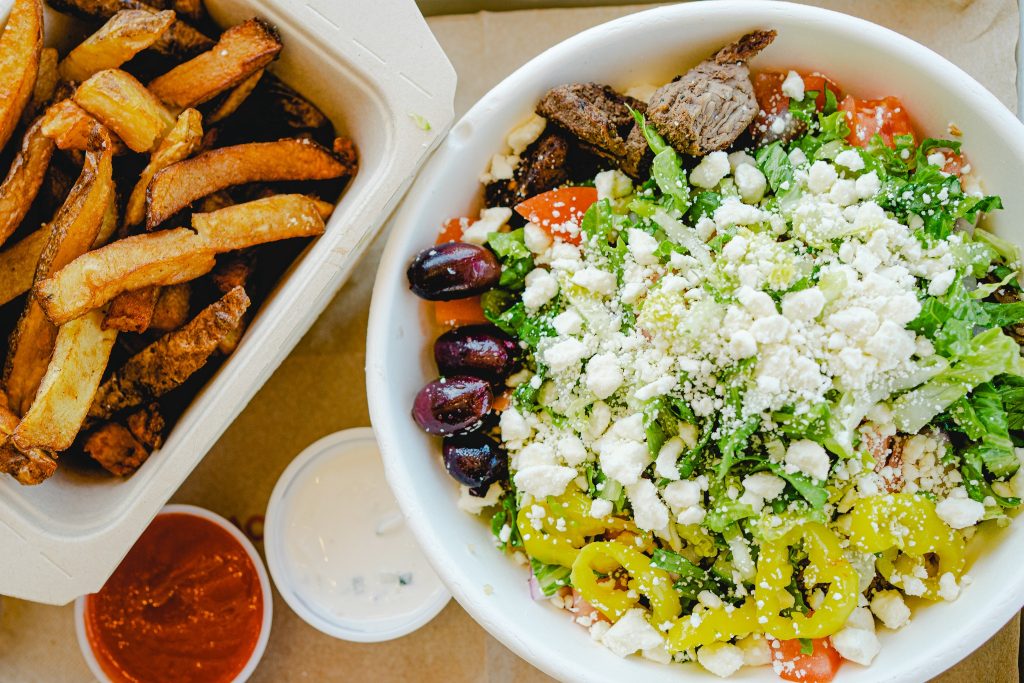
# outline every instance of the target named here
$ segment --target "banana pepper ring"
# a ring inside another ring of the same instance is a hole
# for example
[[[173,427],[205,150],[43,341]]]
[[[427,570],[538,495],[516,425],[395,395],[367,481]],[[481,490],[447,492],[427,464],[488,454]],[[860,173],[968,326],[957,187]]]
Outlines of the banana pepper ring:
[[[741,638],[759,630],[755,599],[748,598],[738,607],[729,604],[684,616],[677,620],[667,635],[667,646],[670,651],[677,652],[718,642],[727,641],[734,637]]]
[[[756,601],[759,630],[779,640],[798,638],[823,638],[840,630],[857,604],[859,579],[856,570],[844,557],[837,536],[825,526],[816,522],[808,522],[794,527],[778,538],[762,545],[756,574],[754,596]],[[786,589],[791,583],[793,571],[789,553],[790,547],[803,540],[808,562],[803,574],[805,585],[829,584],[828,589],[821,606],[809,615],[793,612],[788,616],[783,616],[781,611],[794,607],[794,598]]]
[[[894,585],[901,585],[903,576],[919,576],[921,567],[927,569],[927,555],[934,554],[938,561],[938,568],[934,575],[922,580],[926,589],[923,597],[933,600],[939,600],[939,578],[947,572],[959,578],[965,569],[965,543],[961,535],[944,523],[935,511],[934,503],[925,497],[902,493],[865,498],[857,502],[849,514],[849,530],[851,545],[862,552],[881,553],[876,565],[884,577]]]
[[[545,564],[572,567],[581,548],[586,544],[586,538],[601,534],[611,529],[623,530],[632,527],[623,519],[612,517],[597,520],[589,515],[590,499],[578,492],[568,492],[559,496],[546,499],[520,509],[516,521],[524,542],[524,549],[529,556]],[[533,515],[533,509],[537,506],[543,509],[543,515]]]
[[[656,626],[674,621],[681,611],[680,599],[674,588],[668,572],[652,566],[649,558],[635,548],[612,541],[589,543],[580,550],[572,567],[571,578],[573,585],[587,602],[614,622],[637,603],[642,595],[647,597],[652,611],[652,623]],[[608,574],[608,567],[623,567],[630,577],[626,590],[614,587],[611,581],[599,582],[597,574]]]

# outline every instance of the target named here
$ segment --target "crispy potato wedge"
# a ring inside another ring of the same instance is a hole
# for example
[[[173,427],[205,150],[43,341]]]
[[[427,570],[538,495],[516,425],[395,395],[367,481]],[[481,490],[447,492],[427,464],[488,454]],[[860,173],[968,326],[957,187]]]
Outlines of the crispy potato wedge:
[[[188,59],[210,48],[215,42],[181,19],[177,19],[152,47],[160,53],[177,59]],[[55,10],[82,18],[104,21],[114,16],[117,12],[128,9],[144,10],[155,13],[164,8],[153,7],[158,3],[144,3],[138,0],[49,0],[48,4]],[[190,0],[181,0],[186,3]]]
[[[0,39],[0,149],[3,149],[20,120],[23,111],[31,98],[36,80],[43,43],[43,25],[42,0],[15,0]]]
[[[158,172],[147,188],[147,229],[151,230],[196,200],[230,186],[259,181],[312,180],[335,178],[352,174],[354,168],[340,160],[328,150],[313,141],[302,139],[287,139],[274,142],[252,143],[216,149],[172,165]]]
[[[10,437],[20,421],[19,417],[9,409],[5,395],[0,391],[0,473],[9,474],[25,486],[38,484],[50,477],[56,471],[57,463],[54,455],[38,449],[30,449],[24,453],[18,451],[10,441]]]
[[[104,323],[105,327],[122,331],[141,333],[150,328],[162,289],[158,286],[149,286],[143,288],[125,292],[114,298],[108,308]]]
[[[190,311],[191,297],[191,283],[181,283],[160,289],[159,296],[150,323],[150,328],[160,331],[169,331],[179,328],[187,322]]]
[[[28,291],[31,287],[37,263],[49,237],[50,230],[48,225],[31,233],[17,243],[0,253],[0,305],[5,304]]]
[[[30,100],[22,114],[22,123],[28,126],[34,117],[44,110],[48,103],[53,99],[60,78],[58,72],[58,51],[53,48],[44,48],[41,52],[36,80]]]
[[[21,148],[13,161],[7,176],[0,185],[0,246],[4,243],[22,223],[42,185],[52,157],[54,146],[54,141],[42,133],[43,120],[40,116],[25,133]]]
[[[264,73],[265,69],[261,68],[227,93],[212,112],[207,116],[207,123],[212,124],[219,122],[233,114],[244,102],[249,96],[258,84]]]
[[[155,285],[170,285],[189,281],[213,269],[216,254],[288,238],[317,236],[324,232],[324,224],[313,201],[302,195],[278,195],[273,197],[228,207],[212,213],[192,215],[192,229],[180,228],[131,236],[84,254],[53,275],[35,283],[34,293],[50,320],[61,324],[105,304],[122,292]]]
[[[218,259],[217,267],[210,273],[210,279],[221,293],[225,293],[235,287],[247,285],[255,269],[257,261],[256,249],[245,249],[225,255],[222,259]]]
[[[149,162],[142,172],[129,198],[125,212],[125,226],[135,226],[141,224],[145,218],[146,190],[153,176],[159,171],[190,156],[198,149],[203,137],[202,115],[196,109],[186,109],[178,117],[174,125],[153,152]]]
[[[84,109],[119,136],[130,149],[136,152],[149,152],[175,123],[174,117],[141,83],[128,73],[117,69],[108,69],[96,73],[79,86],[73,97],[74,102]]]
[[[118,155],[126,152],[127,148],[118,136],[70,99],[63,99],[50,106],[43,118],[42,133],[53,140],[60,150],[83,150],[87,148],[92,131],[97,125],[105,129],[112,145],[113,154]]]
[[[35,272],[34,281],[38,282],[59,270],[92,247],[101,229],[115,195],[112,173],[112,155],[109,144],[97,129],[94,139],[95,147],[86,152],[85,163],[76,184],[55,217]],[[56,337],[56,330],[41,309],[35,296],[30,295],[24,311],[11,337],[4,374],[4,385],[12,409],[19,414],[25,414],[43,377]]]
[[[151,451],[157,449],[162,445],[166,424],[158,403],[150,403],[149,405],[128,415],[125,420],[125,424],[133,436],[144,446]]]
[[[317,107],[271,73],[266,72],[250,96],[237,111],[237,115],[233,117],[231,126],[222,126],[219,130],[221,147],[252,141],[271,141],[283,138],[298,137],[310,137],[324,146],[330,145],[335,136],[334,125]]]
[[[128,428],[116,422],[107,422],[95,429],[88,437],[83,447],[86,453],[111,474],[122,477],[134,473],[149,457],[150,453],[145,446],[136,439]]]
[[[206,363],[222,338],[237,326],[242,316],[251,303],[243,288],[235,288],[206,308],[180,329],[168,333],[131,358],[101,385],[89,413],[90,417],[107,419],[120,410],[134,407],[161,396],[180,385]]]
[[[42,449],[61,451],[71,446],[80,430],[92,404],[119,332],[102,328],[104,310],[94,310],[60,327],[48,366],[30,406],[11,436],[11,440],[19,450]]]
[[[267,23],[259,19],[250,19],[226,30],[211,49],[150,82],[148,86],[154,95],[169,106],[179,108],[193,107],[209,100],[217,95],[238,85],[273,61],[283,46],[275,30]]]
[[[116,68],[127,62],[139,52],[151,46],[168,30],[175,20],[175,13],[171,11],[152,12],[139,9],[126,9],[116,13],[101,28],[72,50],[59,65],[60,76],[68,81],[84,81],[100,71]]]

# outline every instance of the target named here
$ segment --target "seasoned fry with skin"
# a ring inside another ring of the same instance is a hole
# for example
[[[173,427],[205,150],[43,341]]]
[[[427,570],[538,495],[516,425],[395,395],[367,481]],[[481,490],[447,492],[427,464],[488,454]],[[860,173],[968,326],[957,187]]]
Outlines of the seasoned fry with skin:
[[[162,54],[179,59],[188,59],[210,48],[215,42],[181,19],[177,19],[158,41],[152,47]],[[55,10],[83,18],[104,21],[110,18],[120,11],[128,9],[143,10],[155,13],[160,10],[138,0],[49,0],[48,4]]]
[[[168,333],[130,359],[101,385],[89,413],[90,417],[108,419],[118,411],[136,406],[161,396],[180,385],[205,364],[220,340],[234,328],[250,305],[250,301],[243,288],[235,288],[206,308],[180,329]]]
[[[191,283],[181,283],[161,289],[150,323],[150,328],[160,331],[170,331],[178,328],[187,322],[190,311],[191,295]]]
[[[42,133],[52,139],[60,150],[84,150],[88,146],[90,134],[97,125],[104,128],[113,145],[112,150],[115,155],[123,154],[127,150],[120,138],[70,99],[62,99],[49,108],[43,118]]]
[[[161,291],[160,286],[150,286],[143,288],[124,292],[113,299],[108,309],[104,323],[105,327],[122,331],[140,333],[144,332],[151,326],[156,307]]]
[[[101,306],[122,292],[154,285],[169,285],[189,281],[213,269],[215,255],[260,244],[289,238],[318,236],[324,232],[324,224],[313,201],[302,195],[278,195],[273,197],[228,207],[212,213],[192,215],[192,229],[180,228],[127,237],[81,256],[53,275],[35,283],[34,293],[50,320],[60,324]]]
[[[86,453],[111,474],[121,477],[132,474],[149,458],[150,452],[136,439],[128,428],[118,423],[110,422],[103,424],[90,434],[82,448]]]
[[[128,9],[117,12],[101,28],[72,50],[59,65],[60,76],[68,81],[84,81],[99,71],[116,68],[129,61],[139,52],[151,46],[168,30],[175,20],[175,13],[171,11],[152,12],[139,9]]]
[[[10,441],[10,437],[20,421],[19,417],[9,409],[5,395],[0,391],[0,473],[10,474],[23,485],[36,485],[47,479],[55,472],[57,465],[54,455],[39,449],[30,449],[24,453],[18,451]]]
[[[38,283],[86,252],[92,247],[108,213],[110,204],[114,198],[114,186],[112,176],[112,156],[109,143],[97,128],[93,148],[87,151],[83,168],[76,184],[55,217],[34,275],[34,281]],[[30,295],[24,311],[11,337],[4,374],[4,384],[12,409],[22,415],[26,411],[43,377],[56,337],[56,329],[46,317],[35,296]]]
[[[231,186],[260,181],[305,180],[321,180],[350,175],[355,171],[352,166],[341,161],[327,149],[312,141],[303,139],[287,139],[274,142],[252,143],[215,149],[167,167],[155,175],[147,189],[147,229],[151,230],[198,199]]]
[[[22,223],[43,183],[54,149],[54,142],[42,133],[43,119],[39,117],[26,132],[20,150],[14,159],[6,178],[0,186],[0,246],[4,243]]]
[[[30,100],[22,114],[22,123],[28,125],[34,117],[38,115],[54,97],[60,78],[58,72],[58,61],[59,57],[56,48],[45,48],[41,51],[39,65],[36,80]]]
[[[133,436],[144,446],[151,451],[160,447],[163,442],[163,434],[166,427],[166,423],[160,411],[159,403],[152,403],[144,408],[130,414],[125,421],[126,426]]]
[[[28,291],[31,287],[37,263],[49,237],[49,226],[44,226],[30,234],[12,246],[0,253],[0,305],[5,304]]]
[[[264,73],[264,69],[260,69],[227,93],[223,100],[219,102],[214,110],[208,115],[207,120],[210,124],[216,123],[230,116],[242,105],[258,84]]]
[[[75,102],[119,136],[130,149],[136,152],[146,152],[152,149],[175,123],[174,117],[141,83],[128,73],[118,69],[108,69],[96,73],[80,85],[73,96]]]
[[[145,217],[146,199],[146,190],[153,176],[159,171],[190,156],[198,149],[203,137],[202,115],[196,109],[186,109],[178,117],[174,125],[153,152],[149,162],[142,172],[129,198],[125,213],[125,225],[132,226],[141,224]]]
[[[0,38],[0,151],[4,148],[18,123],[24,109],[31,98],[36,80],[43,43],[43,25],[42,0],[15,0],[9,16]]]
[[[11,440],[20,451],[36,448],[60,452],[71,446],[82,426],[92,404],[109,359],[117,334],[117,330],[104,330],[102,324],[104,314],[103,310],[94,310],[60,327],[48,366],[30,406],[11,436]]]
[[[148,87],[155,96],[171,107],[181,108],[192,107],[207,101],[219,94],[238,85],[273,61],[283,46],[275,30],[267,23],[259,19],[250,19],[226,30],[210,50],[180,65],[149,83]]]

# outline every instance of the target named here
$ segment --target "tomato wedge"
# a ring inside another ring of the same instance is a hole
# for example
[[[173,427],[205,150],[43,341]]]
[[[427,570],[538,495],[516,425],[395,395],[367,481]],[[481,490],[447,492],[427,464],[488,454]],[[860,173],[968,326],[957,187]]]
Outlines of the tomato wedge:
[[[802,645],[799,639],[779,641],[775,640],[768,641],[771,649],[774,670],[784,680],[806,683],[827,683],[833,680],[842,662],[842,657],[827,638],[812,640],[813,648],[811,655],[802,653]]]
[[[908,113],[898,98],[891,96],[875,100],[858,100],[847,94],[840,106],[841,110],[846,111],[851,132],[847,139],[850,144],[861,147],[867,146],[876,134],[882,138],[886,145],[895,147],[894,138],[900,135],[915,135]]]
[[[488,322],[480,302],[480,295],[468,298],[434,302],[434,311],[436,322],[440,325],[450,327],[486,323]],[[465,218],[452,218],[445,222],[436,239],[437,244],[461,240],[465,228],[472,224],[472,220]]]
[[[799,122],[789,121],[789,136],[785,135],[785,131],[773,131],[773,125],[778,117],[789,111],[790,98],[782,93],[782,86],[789,72],[771,71],[757,72],[753,78],[754,94],[760,110],[752,126],[752,131],[766,133],[771,130],[776,134],[768,137],[773,140],[776,135],[787,138],[797,134],[803,129]],[[831,90],[838,100],[841,96],[840,88],[833,80],[822,74],[815,72],[810,74],[801,74],[804,84],[805,92],[814,91],[818,93],[815,104],[819,111],[824,109],[826,102],[825,89]]]
[[[565,242],[579,245],[581,238],[578,229],[586,210],[598,200],[596,188],[581,186],[559,188],[532,197],[515,206],[515,211],[530,222],[538,224],[554,238],[558,238]],[[566,229],[566,224],[572,227]]]

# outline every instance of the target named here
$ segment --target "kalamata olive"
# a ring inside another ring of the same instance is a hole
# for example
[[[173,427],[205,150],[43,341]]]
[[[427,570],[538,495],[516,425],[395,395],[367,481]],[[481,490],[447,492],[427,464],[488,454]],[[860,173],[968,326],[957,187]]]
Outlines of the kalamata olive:
[[[507,455],[493,439],[481,433],[470,434],[445,438],[443,448],[443,457],[446,469],[454,479],[471,488],[472,492],[483,491],[483,495],[491,484],[508,476],[508,462]]]
[[[454,376],[433,381],[424,386],[416,396],[412,410],[412,416],[416,422],[425,432],[444,436],[471,431],[479,427],[483,419],[491,409],[492,396],[489,384],[484,379],[468,376]]]
[[[501,276],[501,267],[494,254],[484,247],[462,242],[447,242],[429,248],[419,253],[407,270],[407,277],[412,291],[421,298],[434,301],[443,301],[468,297],[484,292],[496,284]]]
[[[445,332],[435,341],[434,356],[440,375],[468,375],[477,376],[495,382],[504,380],[512,372],[519,358],[519,345],[510,337],[494,325],[474,325],[456,328]]]

